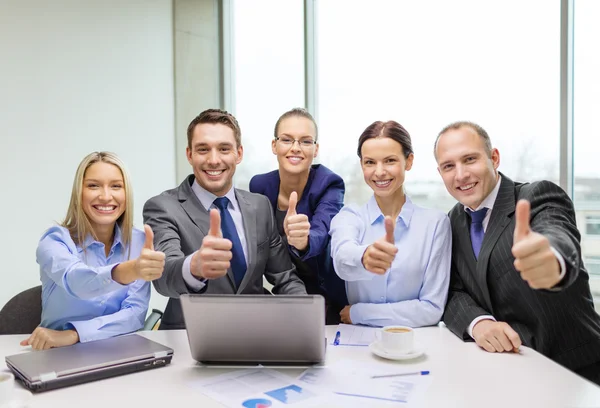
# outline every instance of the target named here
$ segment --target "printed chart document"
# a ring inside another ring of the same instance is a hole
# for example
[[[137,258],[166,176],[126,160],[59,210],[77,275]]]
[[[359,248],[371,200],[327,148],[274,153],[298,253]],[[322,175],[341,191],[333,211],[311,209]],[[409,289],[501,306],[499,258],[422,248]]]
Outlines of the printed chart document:
[[[344,360],[326,367],[316,367],[308,369],[298,377],[299,384],[316,387],[341,395],[371,399],[392,401],[406,403],[417,403],[429,385],[432,379],[430,375],[425,376],[419,375],[382,378],[372,379],[373,375],[395,374],[412,370],[407,368],[389,366],[383,367],[362,362],[358,362],[351,360]]]
[[[266,368],[252,368],[239,370],[207,379],[193,381],[190,385],[204,394],[229,407],[249,408],[282,407],[310,407],[324,404],[330,396],[323,392],[315,389],[310,385],[302,383],[274,370]]]
[[[332,341],[333,345],[365,346],[367,346],[377,339],[376,334],[379,329],[372,327],[362,326],[343,324],[339,324],[337,330],[340,336],[336,336]],[[336,337],[338,341],[336,345]]]

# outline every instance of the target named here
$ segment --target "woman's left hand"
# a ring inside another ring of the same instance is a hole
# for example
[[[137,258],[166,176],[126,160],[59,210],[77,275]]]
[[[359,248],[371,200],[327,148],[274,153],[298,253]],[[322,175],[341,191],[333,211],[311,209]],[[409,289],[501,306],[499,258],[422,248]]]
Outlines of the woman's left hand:
[[[346,305],[340,312],[340,314],[341,322],[347,324],[353,324],[350,317],[350,313],[351,305]]]
[[[37,327],[30,336],[29,338],[20,342],[21,346],[31,345],[34,350],[44,350],[57,347],[69,346],[78,342],[79,338],[78,334],[76,330],[68,330],[60,331],[41,327]]]

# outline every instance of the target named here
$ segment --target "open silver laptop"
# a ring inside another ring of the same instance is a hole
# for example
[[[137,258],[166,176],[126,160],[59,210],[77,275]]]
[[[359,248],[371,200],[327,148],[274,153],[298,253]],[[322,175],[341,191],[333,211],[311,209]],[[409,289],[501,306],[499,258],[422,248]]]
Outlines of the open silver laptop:
[[[318,295],[282,295],[278,296],[266,295],[182,295],[180,299],[187,331],[192,357],[199,362],[207,364],[272,364],[295,365],[319,364],[324,362],[326,349],[325,326],[325,306],[323,297]]]
[[[172,349],[136,334],[132,334],[84,343],[77,343],[71,346],[39,351],[26,352],[6,357],[6,364],[24,384],[28,388],[33,391],[44,391],[148,369],[160,367],[170,363],[173,353]]]

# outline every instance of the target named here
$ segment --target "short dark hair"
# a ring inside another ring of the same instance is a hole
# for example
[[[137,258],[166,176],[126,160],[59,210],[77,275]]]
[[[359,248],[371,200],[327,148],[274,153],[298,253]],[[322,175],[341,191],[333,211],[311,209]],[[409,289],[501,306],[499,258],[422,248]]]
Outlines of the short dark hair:
[[[277,121],[275,125],[274,132],[274,137],[277,138],[278,136],[278,129],[282,121],[290,117],[302,117],[307,119],[311,121],[315,128],[315,141],[318,141],[318,127],[315,120],[311,114],[306,109],[297,107],[290,110],[281,115]]]
[[[376,121],[367,127],[363,132],[359,138],[357,153],[360,159],[362,159],[361,149],[364,142],[370,139],[382,137],[387,137],[392,139],[399,143],[402,146],[404,157],[407,158],[413,153],[411,138],[407,130],[397,122],[393,121],[388,121],[384,122],[380,121]]]
[[[434,144],[434,156],[437,161],[437,146],[441,135],[445,133],[450,130],[457,130],[464,127],[468,127],[475,131],[482,139],[484,144],[484,148],[488,157],[491,157],[492,145],[491,140],[487,132],[479,125],[473,122],[467,121],[458,121],[450,124],[445,127],[439,132]]]
[[[241,144],[241,132],[240,127],[235,117],[231,114],[224,110],[218,109],[207,109],[202,112],[192,120],[188,126],[187,131],[188,147],[191,148],[194,130],[197,125],[206,123],[213,124],[222,124],[232,129],[234,133],[234,137],[238,148]]]

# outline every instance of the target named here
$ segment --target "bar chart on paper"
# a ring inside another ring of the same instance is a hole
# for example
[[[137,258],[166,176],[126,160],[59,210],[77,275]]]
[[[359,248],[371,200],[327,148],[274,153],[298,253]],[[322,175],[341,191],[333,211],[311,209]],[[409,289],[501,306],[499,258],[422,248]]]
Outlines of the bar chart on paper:
[[[309,399],[316,395],[307,390],[297,385],[293,384],[286,387],[270,391],[265,392],[265,394],[285,404],[292,404],[301,401]]]

